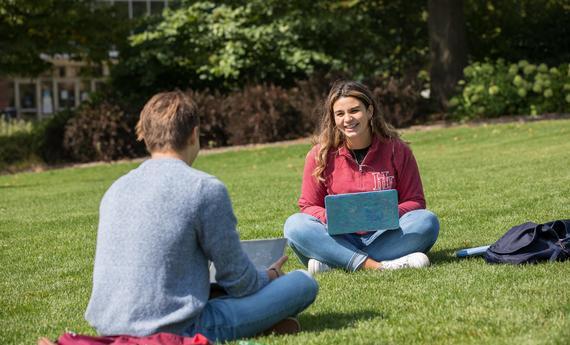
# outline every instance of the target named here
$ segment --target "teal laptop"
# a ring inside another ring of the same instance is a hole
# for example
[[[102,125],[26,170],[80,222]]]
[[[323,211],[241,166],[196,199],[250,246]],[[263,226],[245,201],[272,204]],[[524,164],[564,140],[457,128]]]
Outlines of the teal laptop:
[[[398,202],[398,195],[396,190],[392,189],[390,190],[332,195],[325,196],[325,206],[327,218],[327,226],[329,235],[334,235],[364,231],[372,231],[394,229],[399,228]]]

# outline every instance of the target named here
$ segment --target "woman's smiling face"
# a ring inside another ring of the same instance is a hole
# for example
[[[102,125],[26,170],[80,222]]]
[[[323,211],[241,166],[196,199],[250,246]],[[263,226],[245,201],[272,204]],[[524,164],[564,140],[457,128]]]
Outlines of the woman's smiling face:
[[[368,147],[371,142],[370,120],[372,115],[372,111],[371,106],[367,109],[363,102],[354,97],[340,97],[333,105],[333,114],[336,127],[346,136],[349,148],[358,149]]]

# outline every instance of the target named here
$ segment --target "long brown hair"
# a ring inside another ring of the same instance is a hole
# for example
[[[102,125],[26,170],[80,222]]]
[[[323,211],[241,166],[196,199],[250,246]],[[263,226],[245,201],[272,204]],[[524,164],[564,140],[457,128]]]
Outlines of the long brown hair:
[[[333,106],[338,99],[344,97],[353,97],[361,101],[367,110],[372,105],[373,112],[370,121],[370,128],[373,136],[383,139],[399,138],[398,132],[389,124],[385,120],[381,113],[377,102],[368,88],[359,82],[346,80],[339,80],[333,84],[324,103],[320,125],[320,133],[314,143],[320,145],[316,158],[317,165],[312,175],[320,181],[324,180],[323,174],[326,167],[327,156],[330,150],[338,148],[346,143],[346,139],[344,135],[336,126],[334,118]]]

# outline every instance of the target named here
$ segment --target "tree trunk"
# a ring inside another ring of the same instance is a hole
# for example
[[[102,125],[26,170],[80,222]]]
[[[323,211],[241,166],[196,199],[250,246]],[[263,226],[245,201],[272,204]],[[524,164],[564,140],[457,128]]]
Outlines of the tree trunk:
[[[428,26],[430,45],[430,77],[431,81],[430,90],[430,97],[436,101],[444,112],[447,108],[448,101],[455,92],[456,84],[463,76],[463,69],[467,64],[467,46],[465,38],[465,22],[463,8],[464,0],[428,0]]]

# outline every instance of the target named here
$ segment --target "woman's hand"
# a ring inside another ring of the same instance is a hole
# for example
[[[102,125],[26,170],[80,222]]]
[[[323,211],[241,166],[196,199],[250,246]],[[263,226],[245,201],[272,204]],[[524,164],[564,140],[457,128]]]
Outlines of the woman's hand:
[[[285,274],[282,270],[282,267],[284,263],[288,260],[288,256],[283,256],[280,258],[269,267],[267,271],[269,278],[271,281],[276,279]]]

